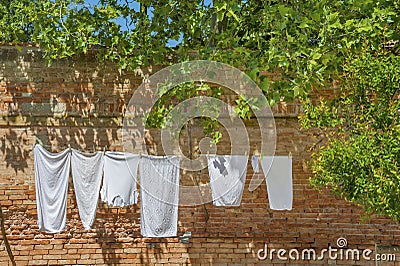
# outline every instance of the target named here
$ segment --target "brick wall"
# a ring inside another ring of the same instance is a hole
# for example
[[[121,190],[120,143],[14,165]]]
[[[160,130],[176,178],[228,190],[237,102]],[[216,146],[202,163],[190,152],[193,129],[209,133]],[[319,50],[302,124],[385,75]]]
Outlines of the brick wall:
[[[122,151],[122,116],[124,108],[144,75],[154,73],[156,68],[145,69],[143,73],[125,73],[109,64],[97,63],[92,55],[54,62],[49,68],[41,58],[41,53],[36,48],[24,47],[19,51],[13,47],[3,46],[0,50],[0,159],[0,201],[4,211],[6,232],[18,265],[64,264],[218,264],[280,264],[284,262],[277,259],[260,261],[256,252],[267,244],[269,248],[299,249],[314,248],[318,251],[331,246],[336,247],[336,238],[345,237],[348,242],[348,248],[375,251],[376,245],[387,246],[400,245],[400,225],[383,216],[374,216],[369,220],[363,220],[361,208],[329,194],[327,190],[318,193],[310,187],[308,180],[310,174],[306,165],[308,150],[319,137],[317,132],[300,130],[296,116],[301,109],[297,104],[279,105],[273,108],[277,132],[277,155],[286,155],[291,151],[293,158],[293,176],[294,198],[293,211],[273,211],[269,209],[265,183],[252,192],[247,191],[253,172],[249,165],[241,207],[215,207],[210,203],[204,205],[210,218],[206,222],[204,206],[179,206],[179,236],[188,231],[193,234],[189,244],[180,243],[178,238],[148,239],[140,236],[140,205],[121,208],[113,208],[99,202],[96,220],[91,230],[84,231],[80,221],[71,178],[69,185],[67,220],[67,230],[57,234],[45,234],[38,231],[36,208],[32,147],[37,140],[42,142],[46,148],[54,152],[61,151],[69,144],[74,148],[87,151],[108,149]],[[258,152],[260,133],[256,121],[250,120],[245,123],[250,136],[251,154]],[[151,129],[146,135],[147,149],[154,154],[161,154],[160,131]],[[343,264],[376,265],[371,261],[328,260],[326,255],[322,261],[290,261],[295,264]],[[208,181],[207,169],[194,173],[182,173],[181,183],[190,184],[192,175],[204,183]],[[203,137],[201,128],[195,123],[192,129],[192,137],[197,151],[198,140]],[[229,153],[229,142],[226,135],[218,146],[218,154]],[[8,264],[8,258],[3,241],[0,245],[0,264]],[[187,136],[183,135],[180,142],[185,151],[187,144]],[[400,261],[398,252],[396,261]]]

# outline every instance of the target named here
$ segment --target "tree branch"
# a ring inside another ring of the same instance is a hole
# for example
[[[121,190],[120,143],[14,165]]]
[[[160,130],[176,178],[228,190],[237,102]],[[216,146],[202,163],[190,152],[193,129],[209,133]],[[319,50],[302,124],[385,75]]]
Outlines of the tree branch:
[[[3,239],[5,245],[7,250],[7,252],[13,266],[17,266],[16,265],[12,251],[8,241],[4,225],[4,218],[2,210],[2,206],[0,204],[0,226]]]

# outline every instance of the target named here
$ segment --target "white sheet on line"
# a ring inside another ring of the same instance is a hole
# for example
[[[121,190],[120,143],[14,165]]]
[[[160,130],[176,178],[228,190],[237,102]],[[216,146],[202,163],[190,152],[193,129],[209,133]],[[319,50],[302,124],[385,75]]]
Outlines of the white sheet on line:
[[[284,156],[266,156],[261,158],[261,163],[264,174],[266,178],[267,187],[269,203],[271,209],[278,210],[291,210],[292,208],[293,195],[292,180],[292,157]],[[268,169],[269,164],[271,167]]]
[[[238,155],[208,155],[208,169],[210,177],[210,184],[212,192],[213,202],[214,206],[239,206],[241,202],[245,182],[247,169],[248,156]]]
[[[178,216],[180,165],[179,157],[173,156],[156,156],[142,155],[139,168],[140,172],[141,206],[141,234],[145,237],[173,237],[177,235],[177,224]]]
[[[36,188],[36,196],[38,219],[39,230],[48,233],[56,233],[65,229],[66,225],[66,212],[68,188],[68,181],[70,170],[70,165],[71,153],[69,148],[59,153],[50,153],[41,146],[37,144],[34,148],[34,165]]]
[[[90,229],[93,223],[95,218],[103,170],[104,161],[103,158],[103,152],[98,152],[88,155],[74,149],[72,149],[71,165],[74,188],[80,217],[83,225],[86,230]]]
[[[106,152],[104,156],[104,172],[103,185],[101,189],[101,200],[112,206],[120,206],[120,207],[137,204],[138,193],[137,188],[137,171],[140,155],[118,152]]]

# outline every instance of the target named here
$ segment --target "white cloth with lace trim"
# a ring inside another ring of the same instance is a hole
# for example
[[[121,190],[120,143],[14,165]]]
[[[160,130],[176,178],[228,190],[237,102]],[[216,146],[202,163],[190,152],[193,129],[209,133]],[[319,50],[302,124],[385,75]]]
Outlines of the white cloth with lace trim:
[[[179,194],[180,160],[178,156],[158,156],[142,155],[139,166],[140,177],[141,203],[141,234],[145,237],[173,237],[177,235],[178,208]]]

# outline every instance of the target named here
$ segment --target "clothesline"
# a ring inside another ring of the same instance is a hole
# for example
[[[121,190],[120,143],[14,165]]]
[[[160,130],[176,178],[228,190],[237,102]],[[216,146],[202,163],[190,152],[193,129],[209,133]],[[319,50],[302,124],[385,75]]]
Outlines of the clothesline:
[[[146,237],[172,237],[177,235],[178,204],[179,174],[179,164],[172,163],[166,158],[156,158],[161,160],[153,161],[154,157],[139,159],[139,155],[129,155],[117,152],[98,152],[93,155],[88,156],[74,149],[69,148],[60,153],[50,153],[40,145],[34,145],[36,195],[39,230],[49,233],[57,233],[63,231],[66,226],[66,214],[68,187],[68,181],[71,168],[79,214],[85,229],[89,229],[94,222],[102,177],[103,177],[103,186],[100,194],[103,201],[113,206],[126,206],[136,204],[138,195],[136,185],[138,164],[141,169],[141,230],[142,235]],[[128,167],[127,156],[132,159]],[[156,163],[157,169],[149,171],[154,168]],[[148,186],[144,184],[150,182]]]
[[[83,151],[79,149],[73,148],[72,148],[69,143],[67,146],[59,146],[63,148],[68,148],[77,150],[85,154],[89,155],[98,152],[118,152],[115,150],[106,150],[105,148],[101,150],[95,150]],[[167,157],[172,156],[182,158],[188,158],[188,156],[177,154],[159,155],[151,154],[147,154],[139,152],[140,153],[131,152],[127,152],[125,153],[136,154],[140,156],[152,156]],[[225,154],[219,154],[211,153],[203,154],[203,153],[198,155],[198,157],[216,156],[221,155],[227,155]],[[256,155],[252,155],[258,158],[259,160],[263,158],[264,156],[263,154],[259,155],[258,154]],[[247,156],[247,152],[242,153],[238,154],[230,154],[233,155],[240,155]],[[288,154],[288,158],[292,158],[292,154],[290,151]],[[50,147],[50,145],[47,145],[39,144],[43,147]]]
[[[90,154],[98,152],[118,152],[115,150],[110,150],[108,149],[108,145],[104,146],[103,149],[95,150],[90,149],[85,151],[79,150],[81,149],[73,148],[70,144],[66,145],[58,146],[61,148],[69,148],[78,150],[83,153],[88,154]],[[134,152],[128,152],[126,153],[137,154],[141,156],[143,155],[166,157],[171,156],[175,156],[181,158],[188,158],[187,156],[178,154],[161,155],[147,154],[139,152],[140,153]],[[213,156],[222,155],[226,155],[224,154],[217,154],[211,153],[204,154],[202,153],[197,156],[202,157]],[[46,145],[37,139],[33,147],[37,144],[41,145],[43,147],[49,147],[52,145]],[[253,156],[257,157],[259,160],[263,158],[264,154],[262,153],[260,154],[254,154]],[[234,155],[242,155],[247,156],[247,151],[243,152],[245,153],[231,154]],[[292,157],[292,153],[290,151],[287,156],[290,158]]]
[[[66,209],[68,189],[68,181],[71,167],[76,199],[80,216],[85,229],[89,229],[94,221],[97,207],[98,193],[103,202],[113,206],[125,206],[136,204],[138,199],[137,180],[137,172],[140,172],[141,216],[141,231],[143,236],[152,237],[169,237],[177,234],[177,212],[179,189],[180,156],[165,156],[143,155],[111,151],[97,152],[89,155],[69,147],[60,153],[50,153],[40,145],[35,145],[34,152],[36,190],[39,230],[52,233],[59,232],[65,229],[66,221]],[[212,155],[207,157],[213,203],[216,206],[239,206],[241,201],[246,177],[248,156],[240,155]],[[292,206],[292,178],[291,157],[278,156],[261,158],[261,163],[267,184],[268,198],[271,209],[280,210],[290,210]],[[258,165],[254,166],[253,157],[252,164],[254,172],[258,172]],[[156,214],[161,216],[154,219]],[[100,192],[101,180],[103,184]]]
[[[95,150],[83,151],[79,149],[74,148],[69,144],[66,146],[60,146],[58,147],[65,148],[74,149],[79,151],[85,154],[92,154],[98,152],[118,152],[115,150],[106,150],[106,148],[99,150]],[[187,158],[187,156],[178,154],[159,155],[140,153],[142,152],[136,153],[138,152],[127,152],[125,153],[136,154],[140,156],[154,156],[165,157],[172,156],[182,158]],[[225,154],[220,154],[209,153],[205,154],[200,154],[197,156],[201,157],[212,156],[223,155]],[[242,155],[247,156],[247,152],[242,153],[244,154],[231,154],[234,155]],[[38,144],[41,145],[43,147],[50,147],[50,145]]]
[[[188,156],[176,154],[163,155],[145,154],[146,153],[124,152],[127,153],[132,154],[136,154],[140,156],[149,156],[168,157],[172,156],[175,157],[184,158],[188,158]],[[74,149],[79,151],[83,153],[88,155],[93,154],[99,152],[104,152],[102,153],[109,152],[118,152],[114,150],[104,150],[106,149],[100,150],[94,150],[84,151],[74,148],[73,148],[69,145],[67,146],[61,146],[70,149]],[[212,154],[206,153],[208,154],[200,154],[197,156],[201,157],[214,156],[223,155],[225,154]],[[247,152],[243,154],[231,154],[234,155],[240,155],[247,156]],[[43,147],[47,146],[45,145],[39,144]]]
[[[74,149],[78,150],[83,153],[87,153],[89,154],[99,152],[118,152],[115,150],[109,150],[108,144],[101,149],[97,150],[93,149],[94,150],[89,149],[89,151],[81,151],[80,149],[74,148]],[[45,145],[40,139],[36,137],[36,140],[33,146],[33,149],[37,143],[43,147],[49,147],[52,145]],[[182,158],[187,158],[187,156],[178,154],[172,154],[168,155],[152,155],[153,156],[176,156]],[[204,154],[203,153],[198,155],[199,157],[223,155],[224,154],[208,154],[210,153]],[[72,148],[70,144],[65,145],[59,146],[61,148]],[[140,153],[134,152],[126,152],[129,153],[143,155],[150,155],[152,154],[146,154],[139,152]],[[255,156],[261,159],[265,156],[262,152],[259,156],[255,154],[252,156]],[[247,156],[247,150],[244,153],[234,154],[231,155],[242,155]],[[292,154],[289,150],[288,157],[288,158],[292,158]]]

